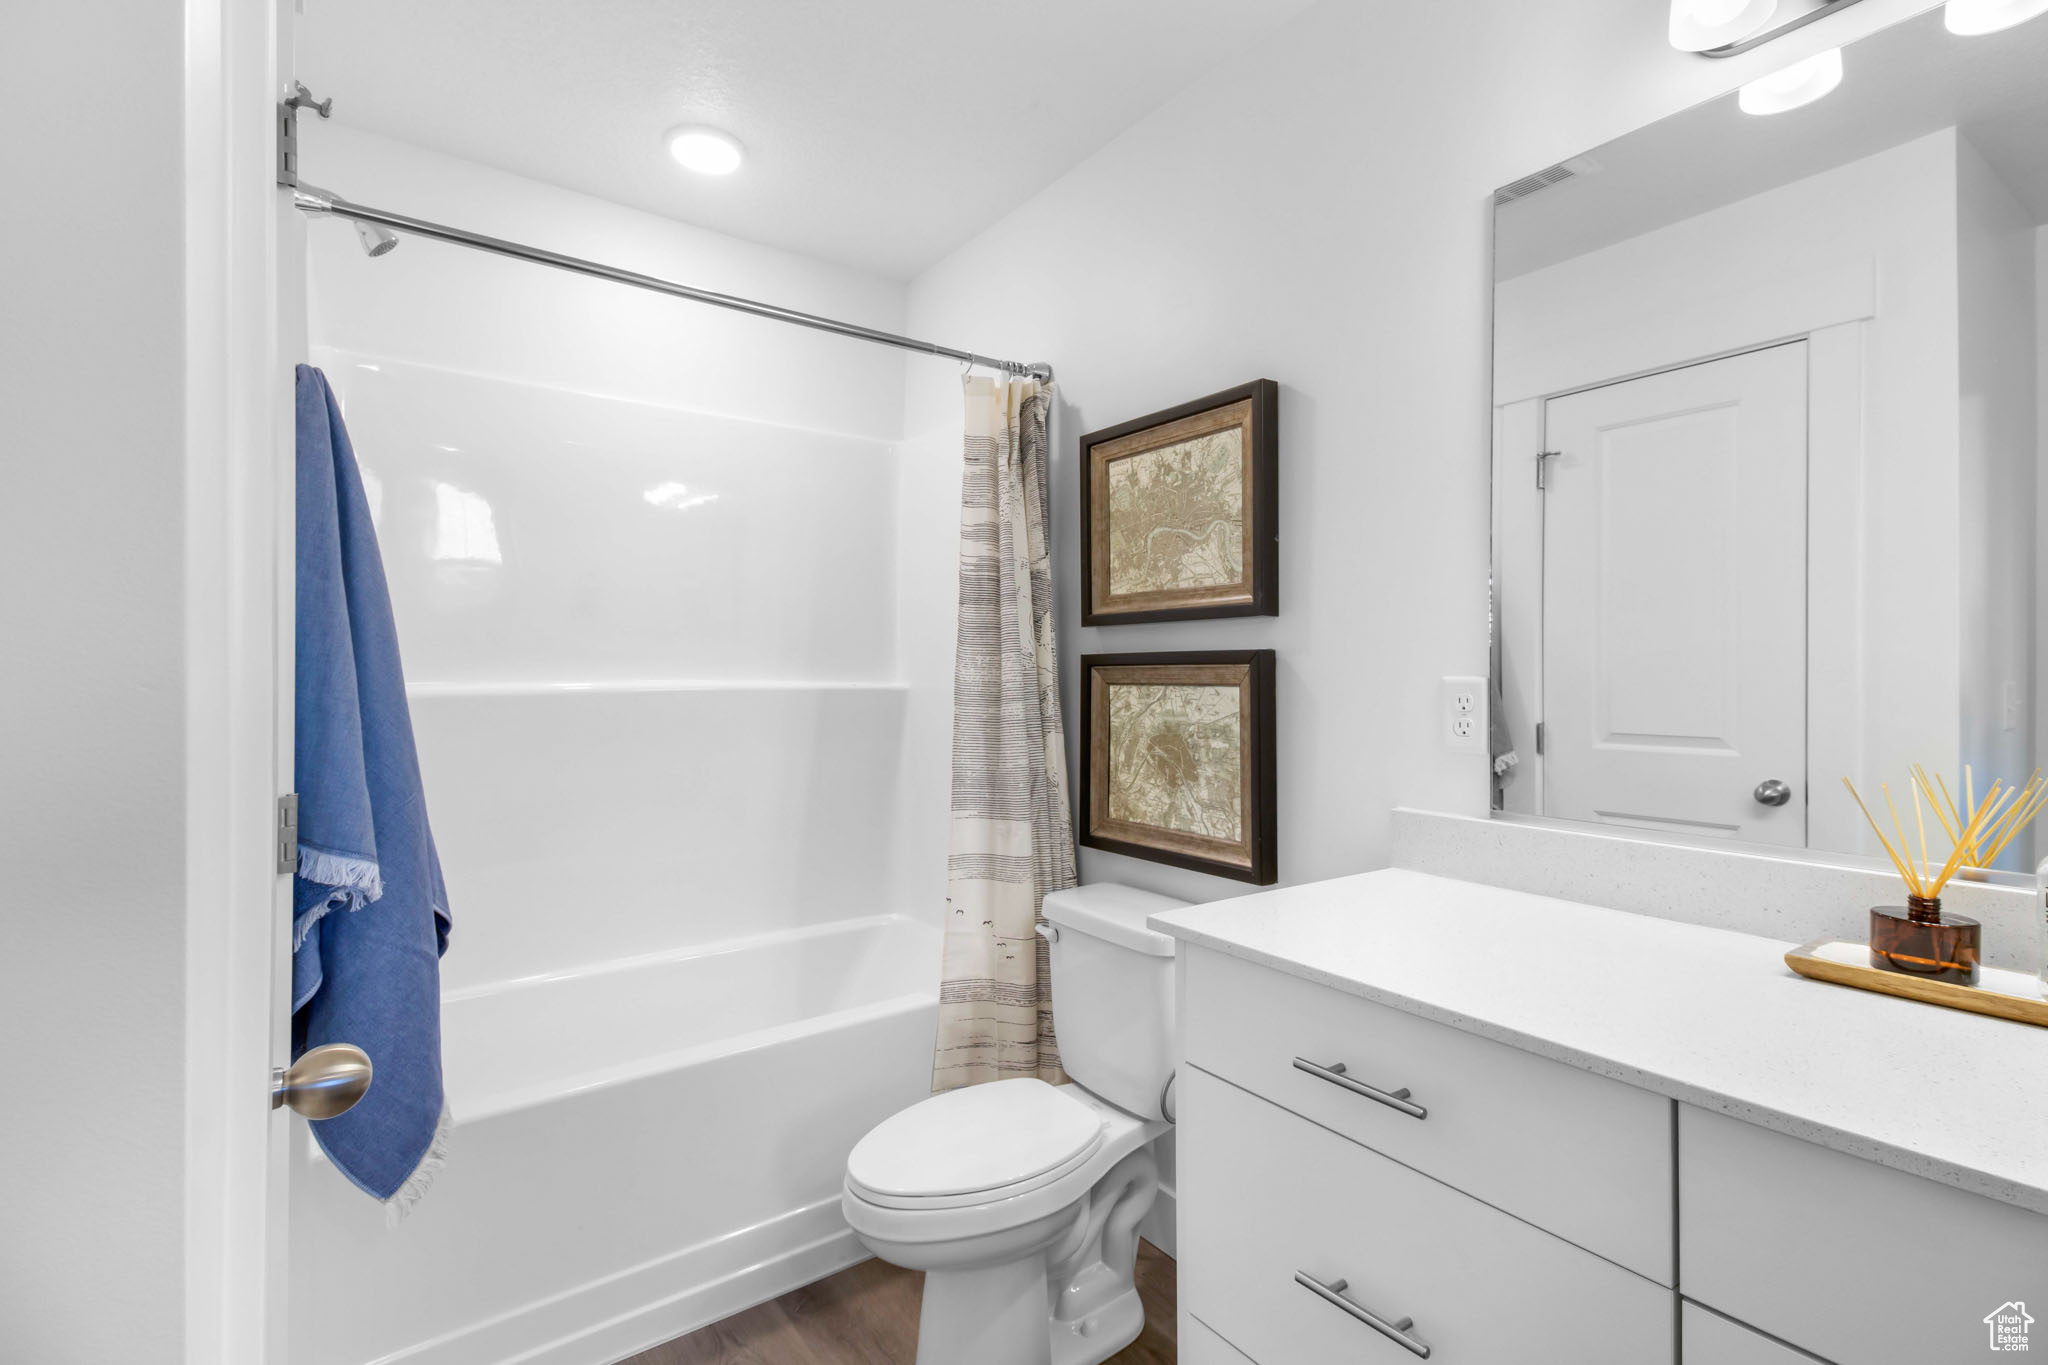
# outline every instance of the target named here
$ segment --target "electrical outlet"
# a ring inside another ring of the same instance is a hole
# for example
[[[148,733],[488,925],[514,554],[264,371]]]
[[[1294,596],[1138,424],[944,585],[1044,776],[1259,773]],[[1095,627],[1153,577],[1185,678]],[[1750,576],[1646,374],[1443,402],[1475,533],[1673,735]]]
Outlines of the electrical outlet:
[[[1486,702],[1488,693],[1487,679],[1481,677],[1450,677],[1441,679],[1440,729],[1446,748],[1453,752],[1483,754],[1488,751]]]

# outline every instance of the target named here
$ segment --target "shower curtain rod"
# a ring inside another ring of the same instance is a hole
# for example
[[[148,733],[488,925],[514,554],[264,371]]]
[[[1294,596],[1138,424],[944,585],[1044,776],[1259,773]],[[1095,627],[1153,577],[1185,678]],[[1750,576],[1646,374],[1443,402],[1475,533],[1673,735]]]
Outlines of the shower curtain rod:
[[[1011,375],[1052,382],[1052,366],[1003,360],[754,300],[706,290],[572,256],[358,204],[315,186],[300,183],[291,186],[296,207],[310,216],[334,216],[467,247],[850,338],[998,369]]]

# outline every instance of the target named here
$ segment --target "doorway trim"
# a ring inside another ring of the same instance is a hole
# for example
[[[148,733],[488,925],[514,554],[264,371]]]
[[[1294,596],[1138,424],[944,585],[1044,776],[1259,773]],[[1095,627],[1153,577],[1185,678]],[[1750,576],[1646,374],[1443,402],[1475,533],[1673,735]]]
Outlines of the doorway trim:
[[[184,1359],[214,1365],[257,1365],[283,1359],[283,1174],[289,1128],[269,1111],[269,1072],[288,1046],[288,1020],[280,1010],[287,988],[289,880],[275,871],[275,801],[290,777],[291,388],[279,306],[303,271],[279,248],[290,210],[274,187],[272,110],[293,16],[292,0],[186,0],[184,76],[186,374],[183,425],[185,567],[186,799]]]

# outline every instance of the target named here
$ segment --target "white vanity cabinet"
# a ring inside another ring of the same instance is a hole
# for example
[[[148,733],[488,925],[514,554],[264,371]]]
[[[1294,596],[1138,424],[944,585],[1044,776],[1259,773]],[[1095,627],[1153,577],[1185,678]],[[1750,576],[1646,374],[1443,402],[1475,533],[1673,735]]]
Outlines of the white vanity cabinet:
[[[1681,1305],[1681,1335],[1683,1358],[1687,1365],[1813,1365],[1814,1357],[1695,1304],[1687,1302]]]
[[[1202,948],[1183,950],[1185,1065],[1177,1082],[1179,1298],[1183,1308],[1260,1365],[1408,1360],[1644,1365],[1673,1362],[1671,1111],[1667,1100]],[[1622,1254],[1649,1274],[1587,1249],[1587,1241]]]
[[[1194,947],[1184,953],[1183,1051],[1188,1062],[1282,1108],[1665,1286],[1672,1285],[1672,1118],[1668,1101],[1644,1091],[1216,952]]]
[[[1187,1309],[1260,1365],[1318,1365],[1347,1360],[1569,1361],[1587,1365],[1645,1365],[1673,1359],[1671,1291],[1194,1067],[1180,1086],[1179,1294]]]
[[[1177,1365],[1244,1365],[1250,1359],[1197,1319],[1182,1315],[1177,1332]]]
[[[2031,1301],[2048,1351],[2048,1055],[2048,1032],[1793,979],[1773,941],[1390,871],[1161,915],[1152,922],[1180,939],[1182,1057],[1177,1092],[1179,1289],[1185,1360],[1222,1365],[1428,1360],[1459,1365],[1946,1365],[1987,1355],[1987,1314]],[[1580,950],[1604,939],[1616,958],[1684,952],[1661,982],[1628,981]],[[1928,1065],[1902,1064],[1889,1047],[1917,1027]]]
[[[1903,1365],[1980,1359],[1989,1351],[1985,1316],[2009,1301],[2033,1302],[2048,1323],[2048,1218],[1688,1105],[1679,1105],[1680,1253],[1685,1295],[1842,1365],[1898,1361]],[[2042,1330],[2036,1349],[2048,1352],[2048,1330]]]

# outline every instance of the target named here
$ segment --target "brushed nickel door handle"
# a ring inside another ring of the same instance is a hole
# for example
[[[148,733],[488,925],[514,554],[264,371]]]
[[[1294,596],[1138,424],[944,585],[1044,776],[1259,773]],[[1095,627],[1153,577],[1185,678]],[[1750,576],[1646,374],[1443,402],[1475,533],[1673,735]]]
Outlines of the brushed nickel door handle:
[[[1356,1080],[1346,1074],[1347,1068],[1344,1062],[1335,1062],[1325,1065],[1297,1056],[1292,1064],[1297,1069],[1419,1120],[1427,1118],[1427,1108],[1411,1101],[1411,1091],[1405,1087],[1394,1090],[1384,1090]]]
[[[1792,795],[1792,790],[1789,785],[1781,780],[1773,778],[1759,783],[1753,790],[1753,799],[1759,804],[1770,807],[1782,807],[1790,802]]]
[[[1414,1319],[1405,1316],[1395,1320],[1386,1319],[1343,1295],[1349,1284],[1342,1278],[1326,1283],[1302,1271],[1294,1273],[1295,1282],[1422,1359],[1429,1359],[1432,1348],[1410,1335]]]
[[[326,1119],[340,1115],[354,1106],[369,1089],[374,1072],[368,1055],[351,1044],[332,1044],[307,1050],[290,1067],[273,1070],[271,1108],[288,1107],[308,1119]]]

